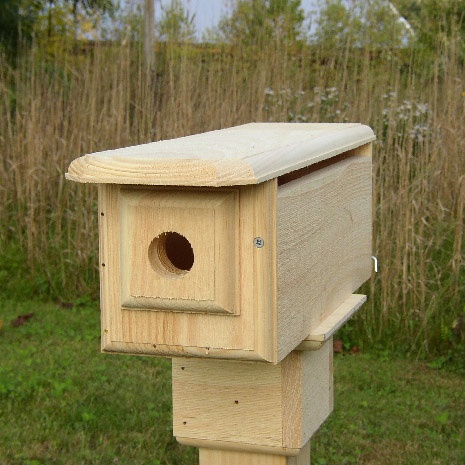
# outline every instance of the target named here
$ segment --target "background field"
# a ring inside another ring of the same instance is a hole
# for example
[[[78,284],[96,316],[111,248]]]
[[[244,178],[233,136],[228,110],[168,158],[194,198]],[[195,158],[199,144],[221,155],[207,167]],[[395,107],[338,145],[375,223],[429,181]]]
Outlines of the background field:
[[[163,44],[158,48],[156,73],[146,68],[136,46],[95,46],[53,53],[34,48],[25,53],[15,68],[3,60],[0,77],[0,150],[2,154],[0,200],[0,287],[6,296],[73,299],[83,294],[98,296],[96,188],[65,181],[64,174],[71,160],[86,153],[200,132],[255,121],[359,122],[370,125],[378,136],[374,148],[374,254],[379,258],[380,270],[363,290],[369,295],[369,302],[344,336],[348,343],[379,345],[417,356],[463,357],[465,336],[464,210],[465,202],[465,100],[463,58],[452,42],[437,45],[437,53],[428,56],[413,49],[327,49],[315,46],[260,50],[252,46]]]
[[[83,41],[46,28],[13,54],[0,47],[0,420],[0,464],[15,465],[117,463],[163,465],[196,463],[195,451],[178,447],[171,434],[170,364],[168,360],[99,355],[99,339],[96,188],[65,181],[64,175],[71,160],[85,153],[170,138],[256,121],[313,122],[359,122],[371,126],[378,137],[374,145],[373,252],[379,260],[379,270],[361,290],[369,299],[357,316],[336,335],[343,353],[335,358],[336,410],[312,442],[312,464],[464,464],[465,286],[465,25],[462,1],[422,0],[430,17],[420,17],[418,38],[409,45],[393,40],[393,30],[383,30],[373,17],[377,40],[368,28],[361,34],[357,24],[345,28],[343,35],[328,26],[315,41],[237,38],[201,44],[169,38],[155,45],[154,64],[148,67],[139,36],[127,36],[105,41]],[[400,6],[417,2],[394,2]]]

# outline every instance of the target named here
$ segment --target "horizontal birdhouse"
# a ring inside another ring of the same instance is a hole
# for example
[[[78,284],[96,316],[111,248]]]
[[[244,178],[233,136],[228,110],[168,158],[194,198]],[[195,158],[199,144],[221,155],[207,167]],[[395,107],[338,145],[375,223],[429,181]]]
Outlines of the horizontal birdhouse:
[[[73,161],[65,177],[72,181],[99,184],[100,261],[103,351],[174,356],[183,356],[279,362],[301,344],[322,344],[362,304],[364,297],[352,294],[371,275],[371,142],[375,139],[371,128],[358,124],[312,124],[255,123],[186,137],[86,155]]]

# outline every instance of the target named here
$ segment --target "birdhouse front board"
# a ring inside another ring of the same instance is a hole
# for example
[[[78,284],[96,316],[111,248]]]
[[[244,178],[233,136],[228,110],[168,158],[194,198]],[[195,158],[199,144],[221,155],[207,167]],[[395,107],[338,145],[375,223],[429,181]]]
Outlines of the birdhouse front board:
[[[102,327],[102,347],[103,351],[174,356],[189,356],[279,362],[331,316],[371,274],[371,143],[374,139],[371,129],[359,124],[314,124],[255,123],[181,138],[86,155],[72,162],[66,176],[70,180],[99,184],[99,215]]]

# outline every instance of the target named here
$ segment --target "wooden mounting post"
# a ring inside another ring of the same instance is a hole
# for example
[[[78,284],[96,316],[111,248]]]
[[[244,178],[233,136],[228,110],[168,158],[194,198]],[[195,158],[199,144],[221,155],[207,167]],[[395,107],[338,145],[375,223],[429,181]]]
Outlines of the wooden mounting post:
[[[264,453],[248,452],[225,450],[221,450],[202,448],[199,449],[199,465],[310,465],[310,441],[308,441],[297,456],[274,455]]]
[[[172,365],[173,395],[173,431],[178,441],[183,444],[200,448],[206,464],[212,463],[208,457],[222,457],[226,464],[235,457],[276,461],[269,463],[304,464],[306,455],[305,449],[311,437],[333,409],[333,353],[332,344],[325,344],[319,351],[293,351],[280,363],[276,365],[253,362],[175,358]]]

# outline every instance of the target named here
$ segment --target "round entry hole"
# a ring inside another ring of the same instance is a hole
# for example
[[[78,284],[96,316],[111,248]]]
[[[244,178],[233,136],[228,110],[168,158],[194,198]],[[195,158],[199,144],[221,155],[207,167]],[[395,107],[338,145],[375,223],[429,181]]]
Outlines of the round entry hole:
[[[152,241],[149,247],[148,254],[149,260],[153,269],[171,277],[181,277],[190,271],[194,263],[194,254],[193,249],[189,241],[182,235],[176,232],[163,232]]]

